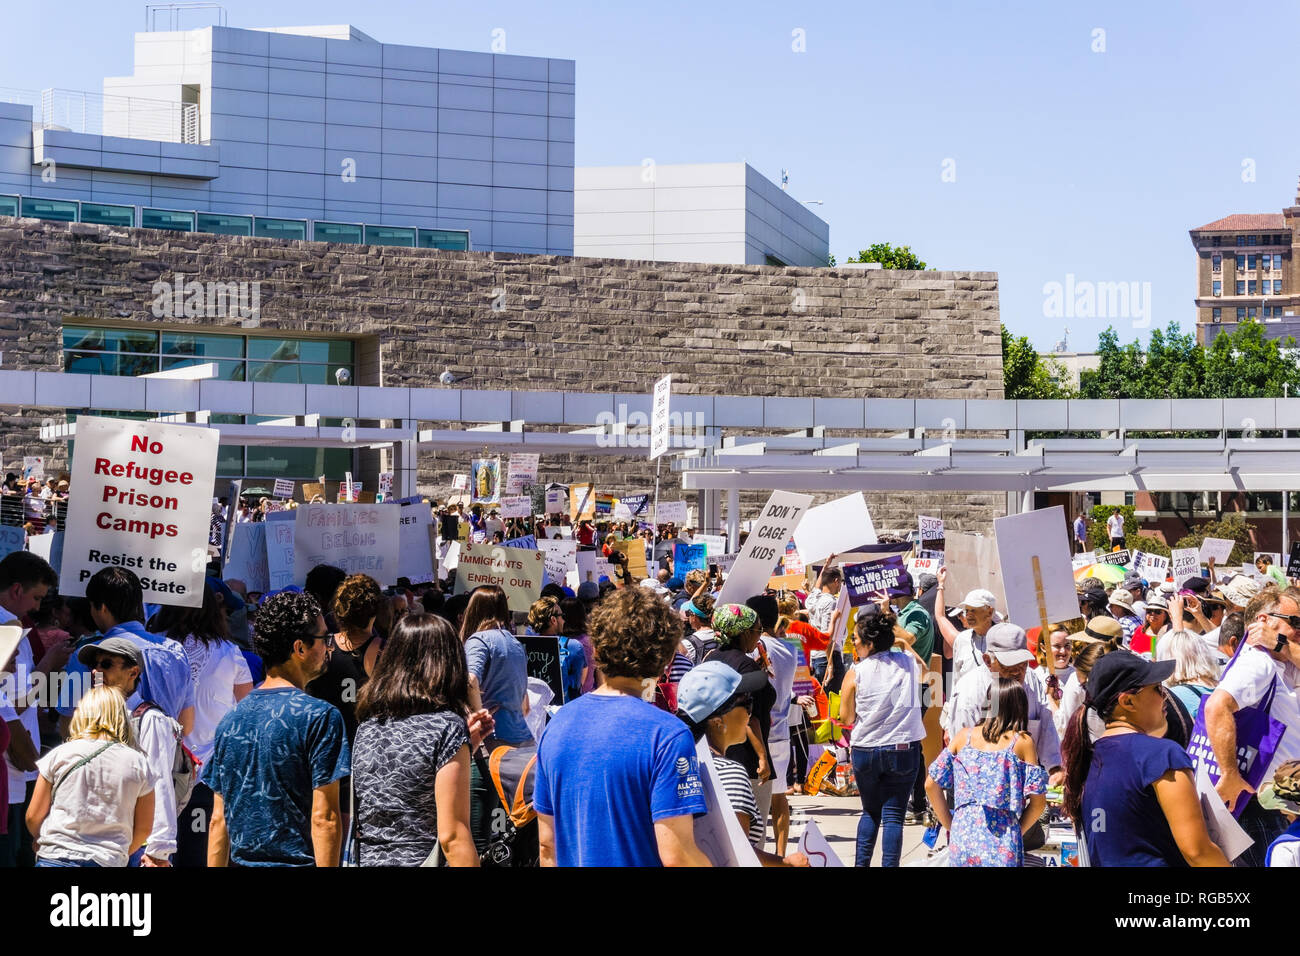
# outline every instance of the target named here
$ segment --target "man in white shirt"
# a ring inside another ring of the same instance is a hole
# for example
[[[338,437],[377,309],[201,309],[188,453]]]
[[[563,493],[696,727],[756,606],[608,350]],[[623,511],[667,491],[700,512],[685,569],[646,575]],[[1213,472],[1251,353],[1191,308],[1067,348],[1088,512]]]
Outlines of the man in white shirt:
[[[1107,526],[1110,543],[1110,548],[1123,548],[1125,543],[1124,523],[1124,519],[1119,509],[1117,507],[1107,521]]]
[[[943,638],[945,656],[951,656],[952,662],[951,688],[955,688],[965,674],[981,665],[985,647],[985,636],[995,621],[995,596],[986,589],[974,589],[967,594],[961,604],[967,626],[964,630],[959,631],[939,609],[946,608],[945,591],[947,568],[940,568],[936,600],[936,623]]]
[[[504,521],[500,518],[499,513],[496,509],[492,509],[485,521],[485,529],[490,540],[495,533],[500,533],[504,534],[505,526]]]
[[[839,653],[839,648],[833,646],[833,640],[839,621],[838,598],[843,585],[843,574],[841,569],[833,565],[836,555],[831,555],[827,559],[812,593],[806,598],[805,607],[812,627],[832,635],[832,645],[829,649]],[[828,667],[827,651],[814,650],[809,653],[809,664],[813,677],[819,682],[824,682]]]

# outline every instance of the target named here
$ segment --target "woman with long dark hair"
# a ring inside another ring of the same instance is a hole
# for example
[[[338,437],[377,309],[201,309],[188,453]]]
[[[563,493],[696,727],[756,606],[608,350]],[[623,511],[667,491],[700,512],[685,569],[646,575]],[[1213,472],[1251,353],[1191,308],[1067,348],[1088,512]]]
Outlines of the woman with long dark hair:
[[[462,645],[449,624],[438,615],[405,615],[396,624],[356,705],[359,725],[351,753],[359,866],[420,866],[439,848],[451,866],[478,866],[478,857],[470,829],[470,749],[477,746],[492,721],[485,712],[471,713],[467,672]]]
[[[1047,776],[1039,762],[1032,738],[1028,733],[1029,700],[1021,681],[999,677],[989,690],[994,699],[982,725],[960,730],[931,766],[926,782],[927,795],[940,823],[950,831],[949,866],[1022,866],[1024,853],[1023,835],[1043,813]],[[950,812],[944,791],[950,786],[954,791],[954,809]]]

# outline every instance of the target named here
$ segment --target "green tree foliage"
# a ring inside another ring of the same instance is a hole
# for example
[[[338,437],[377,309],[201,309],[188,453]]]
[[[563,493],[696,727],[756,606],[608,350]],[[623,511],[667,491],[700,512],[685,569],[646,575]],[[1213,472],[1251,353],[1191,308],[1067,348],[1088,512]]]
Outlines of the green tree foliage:
[[[1196,528],[1175,543],[1174,548],[1200,548],[1205,538],[1216,538],[1232,540],[1236,542],[1229,557],[1228,565],[1240,565],[1254,559],[1254,547],[1252,540],[1254,526],[1247,522],[1243,513],[1235,512],[1224,515],[1219,519],[1208,522]]]
[[[1126,547],[1130,538],[1136,539],[1138,535],[1138,524],[1135,514],[1135,505],[1094,505],[1088,514],[1087,543],[1094,549],[1110,550],[1110,540],[1106,522],[1117,507],[1124,520]],[[1155,553],[1155,549],[1141,548]]]
[[[894,247],[888,243],[875,243],[865,250],[861,250],[856,256],[848,258],[847,263],[866,263],[879,262],[884,269],[909,270],[925,270],[928,266],[912,252],[909,246]]]
[[[1061,399],[1077,397],[1073,387],[1060,384],[1066,373],[1060,363],[1052,359],[1043,359],[1025,336],[1014,338],[1003,324],[1001,332],[1004,380],[1004,397],[1009,400],[1022,399]]]

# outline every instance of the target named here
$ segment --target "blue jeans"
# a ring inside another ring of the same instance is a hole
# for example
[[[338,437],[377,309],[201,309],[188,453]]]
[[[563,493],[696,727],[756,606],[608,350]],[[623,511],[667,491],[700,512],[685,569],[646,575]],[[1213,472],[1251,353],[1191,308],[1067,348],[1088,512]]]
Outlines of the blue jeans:
[[[92,861],[83,859],[75,860],[38,857],[35,866],[40,867],[84,867],[99,868],[100,864]]]
[[[922,757],[920,741],[915,741],[907,749],[881,748],[852,748],[852,763],[863,809],[857,828],[855,867],[869,867],[873,855],[877,838],[883,822],[884,838],[881,863],[885,867],[899,867],[901,858],[904,814]]]

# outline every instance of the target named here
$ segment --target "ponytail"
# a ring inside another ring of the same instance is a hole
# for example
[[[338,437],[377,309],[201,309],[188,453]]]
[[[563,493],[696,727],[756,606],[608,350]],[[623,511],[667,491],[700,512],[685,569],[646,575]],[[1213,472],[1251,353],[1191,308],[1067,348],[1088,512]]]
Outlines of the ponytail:
[[[1089,704],[1085,703],[1076,712],[1067,725],[1065,736],[1060,746],[1065,763],[1066,775],[1063,798],[1063,807],[1081,835],[1084,831],[1082,801],[1083,789],[1090,770],[1094,748],[1088,726]]]

